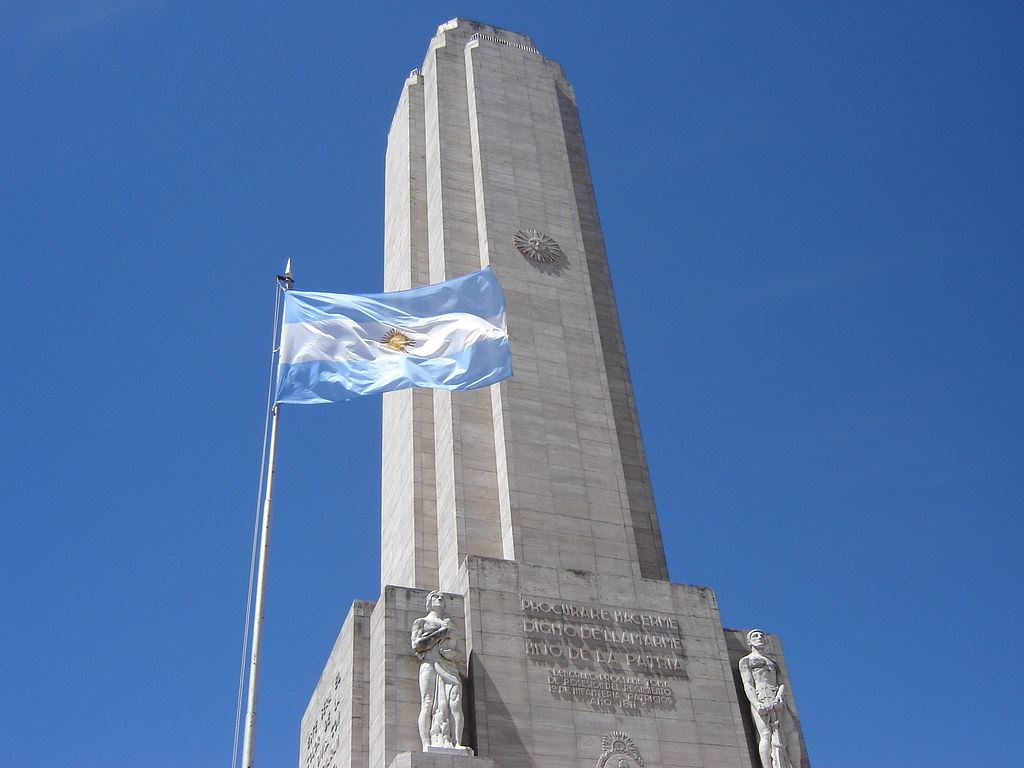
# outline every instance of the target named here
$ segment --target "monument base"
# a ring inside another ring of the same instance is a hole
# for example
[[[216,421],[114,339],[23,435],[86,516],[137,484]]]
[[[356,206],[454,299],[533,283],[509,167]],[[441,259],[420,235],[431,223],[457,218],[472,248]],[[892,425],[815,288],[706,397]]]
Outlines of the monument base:
[[[463,561],[456,590],[444,602],[468,661],[460,670],[465,683],[466,740],[482,758],[439,748],[422,753],[417,728],[420,662],[410,644],[410,627],[424,612],[428,590],[387,585],[377,603],[355,602],[304,717],[300,768],[469,768],[473,766],[569,768],[591,765],[660,768],[749,768],[758,764],[757,735],[737,671],[737,661],[745,652],[742,630],[723,629],[714,590],[703,587],[472,556]],[[769,635],[768,648],[788,691],[792,691],[778,638]],[[805,749],[795,768],[808,767]]]
[[[494,761],[487,758],[481,758],[467,755],[459,750],[451,750],[447,748],[432,748],[431,752],[407,752],[398,754],[391,762],[389,768],[494,768]]]
[[[472,749],[464,746],[460,747],[452,747],[430,746],[424,752],[431,754],[453,755],[475,757],[474,753]]]

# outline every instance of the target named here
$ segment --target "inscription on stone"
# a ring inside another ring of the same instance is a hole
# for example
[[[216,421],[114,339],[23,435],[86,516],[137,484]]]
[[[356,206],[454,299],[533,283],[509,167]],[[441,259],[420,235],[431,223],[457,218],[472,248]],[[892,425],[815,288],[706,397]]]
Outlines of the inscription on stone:
[[[549,691],[554,694],[576,699],[583,699],[595,706],[618,706],[631,709],[645,709],[662,706],[669,706],[675,703],[675,694],[671,687],[648,678],[607,674],[595,674],[590,672],[552,668],[549,672],[548,681]]]
[[[620,707],[633,710],[675,706],[675,695],[670,683],[671,678],[686,676],[679,624],[675,618],[654,613],[587,604],[563,602],[524,596],[521,601],[527,659],[548,665],[548,689],[555,697],[582,700],[595,707]]]
[[[328,695],[321,704],[318,717],[314,720],[305,738],[306,753],[305,768],[326,768],[333,765],[338,749],[338,731],[341,724],[341,700],[336,697],[342,681],[340,673],[336,673],[333,683],[333,693]]]
[[[552,601],[536,598],[522,597],[523,627],[527,640],[527,655],[532,658],[559,659],[615,669],[661,675],[685,675],[678,621],[671,617],[632,610]]]
[[[318,718],[314,721],[306,737],[306,767],[311,768],[319,768],[334,764],[334,759],[337,753],[337,734],[340,723],[341,702],[330,696],[322,702]]]

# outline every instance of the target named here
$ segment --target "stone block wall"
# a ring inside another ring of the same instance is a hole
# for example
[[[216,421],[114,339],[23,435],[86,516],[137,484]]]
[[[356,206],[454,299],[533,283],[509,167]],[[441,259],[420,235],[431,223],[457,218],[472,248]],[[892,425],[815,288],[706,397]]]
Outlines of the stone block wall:
[[[374,606],[371,601],[354,601],[346,618],[302,719],[300,735],[300,768],[367,768],[369,757],[368,701],[370,616]]]
[[[577,768],[598,763],[606,736],[618,732],[628,735],[649,768],[750,768],[748,747],[715,594],[708,588],[482,558],[469,557],[462,572],[466,597],[466,620],[478,755],[491,757],[499,767],[527,765],[548,768]]]

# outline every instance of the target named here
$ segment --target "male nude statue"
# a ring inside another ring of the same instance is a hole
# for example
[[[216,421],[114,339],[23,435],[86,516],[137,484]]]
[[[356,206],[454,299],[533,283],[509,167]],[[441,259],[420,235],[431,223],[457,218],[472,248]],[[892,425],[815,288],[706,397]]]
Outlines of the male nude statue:
[[[765,642],[763,631],[755,629],[748,632],[747,639],[752,652],[739,661],[738,666],[746,695],[750,703],[752,717],[758,732],[760,758],[763,768],[800,768],[802,760],[799,736],[786,694],[786,688],[779,680],[778,668],[774,661],[762,653]]]
[[[461,660],[450,639],[452,619],[444,613],[444,598],[440,592],[430,592],[426,599],[427,615],[414,621],[411,633],[411,646],[420,660],[419,683],[421,699],[421,707],[418,720],[419,732],[424,752],[430,747],[463,748],[461,741],[464,721],[462,709],[462,682],[457,666]]]

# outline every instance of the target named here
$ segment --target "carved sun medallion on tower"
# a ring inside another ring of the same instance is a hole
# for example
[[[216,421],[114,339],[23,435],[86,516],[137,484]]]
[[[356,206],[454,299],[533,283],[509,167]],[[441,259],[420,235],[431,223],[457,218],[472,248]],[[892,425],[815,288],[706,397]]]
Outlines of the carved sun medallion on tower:
[[[391,328],[381,341],[383,345],[397,352],[407,352],[409,347],[413,346],[416,343],[407,334],[396,328]]]
[[[565,255],[562,249],[551,235],[531,229],[524,229],[517,232],[514,237],[515,246],[523,256],[532,261],[544,264],[550,264],[562,259]]]

